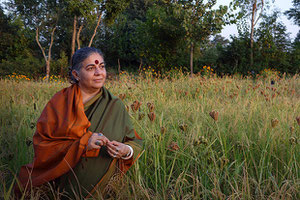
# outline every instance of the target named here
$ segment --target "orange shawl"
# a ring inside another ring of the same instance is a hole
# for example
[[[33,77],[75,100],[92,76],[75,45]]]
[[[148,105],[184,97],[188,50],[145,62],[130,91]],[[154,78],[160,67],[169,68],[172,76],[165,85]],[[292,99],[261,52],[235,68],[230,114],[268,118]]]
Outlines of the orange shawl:
[[[53,96],[44,109],[39,119],[38,119],[36,131],[33,137],[34,153],[34,159],[32,164],[28,164],[22,167],[19,174],[20,187],[23,189],[33,186],[39,186],[64,174],[74,167],[80,159],[85,150],[85,148],[92,133],[86,129],[91,125],[85,114],[81,96],[80,88],[75,84],[70,87],[64,89]],[[18,186],[15,190],[19,190]]]

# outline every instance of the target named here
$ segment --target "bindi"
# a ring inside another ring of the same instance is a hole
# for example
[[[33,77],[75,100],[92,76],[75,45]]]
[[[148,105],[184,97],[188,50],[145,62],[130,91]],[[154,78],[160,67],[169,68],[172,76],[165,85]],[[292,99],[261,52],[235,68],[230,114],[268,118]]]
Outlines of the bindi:
[[[97,60],[95,60],[95,64],[99,64],[99,61]]]

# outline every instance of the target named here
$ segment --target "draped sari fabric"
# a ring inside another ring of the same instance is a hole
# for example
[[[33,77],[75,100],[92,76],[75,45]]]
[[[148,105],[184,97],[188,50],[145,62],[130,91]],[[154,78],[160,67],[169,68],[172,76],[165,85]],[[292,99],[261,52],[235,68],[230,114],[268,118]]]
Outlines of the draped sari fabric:
[[[34,158],[33,163],[21,167],[19,175],[19,184],[15,192],[22,191],[27,188],[38,186],[53,180],[59,180],[61,187],[66,187],[66,180],[70,181],[70,174],[72,174],[78,185],[84,187],[84,196],[90,193],[103,179],[111,167],[119,168],[124,174],[138,157],[141,150],[142,141],[132,127],[129,116],[121,100],[111,94],[108,90],[103,87],[101,95],[93,101],[85,112],[80,90],[77,84],[76,84],[62,90],[53,96],[44,109],[37,123],[37,128],[33,137],[34,151]],[[104,147],[99,150],[94,150],[86,151],[88,140],[93,132],[102,132],[111,142],[113,140],[131,145],[134,151],[133,157],[129,160],[115,159],[111,158]]]

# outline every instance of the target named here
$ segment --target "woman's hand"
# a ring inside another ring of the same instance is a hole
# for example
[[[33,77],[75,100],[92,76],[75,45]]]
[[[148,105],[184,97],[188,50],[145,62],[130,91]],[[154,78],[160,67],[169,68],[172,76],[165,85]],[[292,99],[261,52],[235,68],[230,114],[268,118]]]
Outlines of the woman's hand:
[[[120,158],[124,157],[129,154],[131,150],[130,149],[127,145],[116,141],[112,141],[107,143],[107,151],[111,157],[116,158]]]
[[[93,133],[91,137],[89,139],[88,143],[87,150],[96,149],[100,149],[102,145],[103,146],[107,145],[108,142],[110,142],[103,134],[99,133]]]

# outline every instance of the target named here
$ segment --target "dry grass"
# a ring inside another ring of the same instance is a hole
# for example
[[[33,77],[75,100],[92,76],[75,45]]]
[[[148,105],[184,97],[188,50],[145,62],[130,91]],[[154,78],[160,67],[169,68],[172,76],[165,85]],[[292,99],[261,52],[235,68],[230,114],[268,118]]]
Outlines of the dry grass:
[[[300,151],[299,145],[300,127],[296,119],[300,114],[300,81],[298,75],[287,78],[270,77],[253,79],[227,76],[222,78],[214,77],[195,77],[191,78],[181,73],[176,74],[176,78],[168,77],[161,79],[154,78],[150,75],[142,76],[133,76],[123,72],[118,79],[107,81],[106,86],[112,93],[123,98],[123,102],[127,106],[136,130],[144,139],[144,152],[139,161],[117,185],[110,188],[108,194],[111,199],[299,199],[300,175],[299,171]],[[12,198],[9,188],[13,180],[13,174],[18,171],[21,165],[31,162],[33,153],[31,139],[36,121],[46,103],[56,91],[69,85],[65,83],[48,83],[24,81],[19,82],[8,80],[0,80],[1,111],[0,164],[1,193],[4,199]],[[275,85],[270,85],[270,78],[275,81]],[[39,199],[33,195],[32,199]]]

